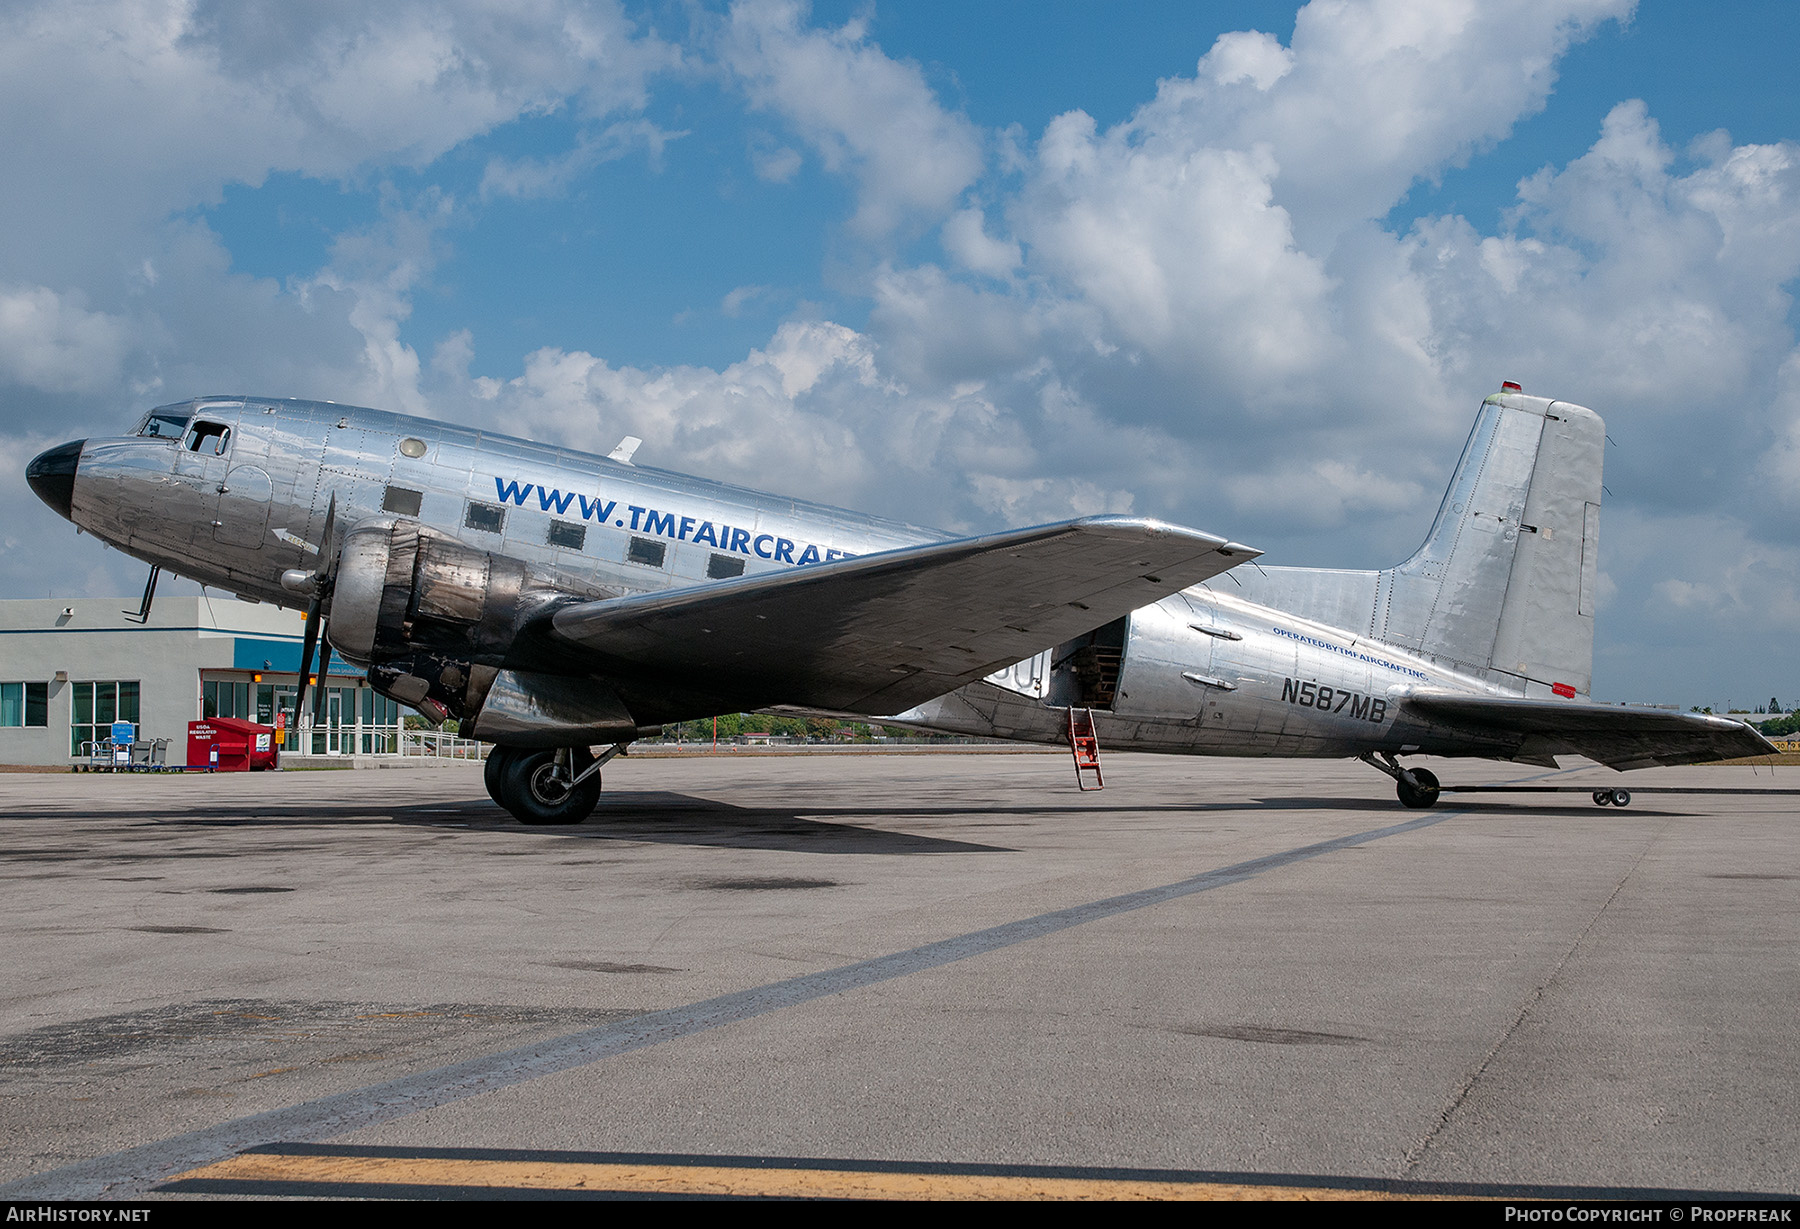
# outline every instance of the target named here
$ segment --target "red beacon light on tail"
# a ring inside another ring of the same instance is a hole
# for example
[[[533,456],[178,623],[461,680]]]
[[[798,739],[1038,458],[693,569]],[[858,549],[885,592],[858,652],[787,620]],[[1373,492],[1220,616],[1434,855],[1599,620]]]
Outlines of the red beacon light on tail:
[[[1522,385],[1516,382],[1510,381],[1503,381],[1502,387],[1502,391],[1508,393],[1522,393]]]

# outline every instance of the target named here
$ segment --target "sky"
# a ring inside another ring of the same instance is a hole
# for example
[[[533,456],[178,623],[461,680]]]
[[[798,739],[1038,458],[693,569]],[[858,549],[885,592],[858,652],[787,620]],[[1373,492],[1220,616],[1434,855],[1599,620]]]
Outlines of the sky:
[[[716,2],[13,0],[0,16],[0,594],[136,597],[144,567],[75,533],[31,495],[22,474],[31,455],[66,439],[121,432],[148,406],[219,392],[316,398],[414,413],[603,452],[636,434],[643,463],[971,533],[1108,511],[1161,517],[1259,546],[1271,563],[1377,568],[1398,563],[1423,537],[1480,401],[1504,380],[1599,411],[1609,431],[1594,696],[1707,706],[1800,703],[1800,370],[1793,294],[1800,267],[1800,98],[1788,85],[1800,38],[1800,5],[1569,0],[1320,0],[1313,3]]]

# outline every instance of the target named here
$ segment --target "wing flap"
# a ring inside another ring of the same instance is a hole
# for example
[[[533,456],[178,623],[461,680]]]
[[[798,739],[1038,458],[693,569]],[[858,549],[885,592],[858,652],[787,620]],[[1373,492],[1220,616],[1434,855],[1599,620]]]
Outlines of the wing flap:
[[[1779,751],[1747,723],[1709,715],[1600,704],[1447,694],[1418,693],[1405,698],[1404,705],[1425,716],[1486,731],[1501,730],[1526,734],[1538,745],[1553,753],[1579,754],[1620,770],[1660,765],[1669,766],[1775,754]]]
[[[566,606],[551,618],[556,638],[579,647],[600,673],[662,679],[751,705],[789,704],[876,715],[901,711],[1228,569],[1260,552],[1214,536],[1146,518],[1097,517],[993,535],[946,541],[690,588]]]

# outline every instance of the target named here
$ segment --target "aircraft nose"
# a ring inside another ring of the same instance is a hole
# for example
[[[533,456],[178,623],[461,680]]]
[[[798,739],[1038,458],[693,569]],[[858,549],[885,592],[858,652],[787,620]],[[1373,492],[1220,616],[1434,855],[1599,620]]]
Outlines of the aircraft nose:
[[[41,453],[28,464],[26,475],[29,484],[40,499],[66,519],[72,519],[72,503],[75,478],[81,455],[86,439],[64,444]]]

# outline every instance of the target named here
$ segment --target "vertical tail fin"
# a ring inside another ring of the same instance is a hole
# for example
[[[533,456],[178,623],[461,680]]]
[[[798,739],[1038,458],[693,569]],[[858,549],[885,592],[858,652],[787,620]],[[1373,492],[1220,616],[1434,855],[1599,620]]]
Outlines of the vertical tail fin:
[[[1585,692],[1590,689],[1604,424],[1593,411],[1565,402],[1502,393],[1485,401],[1429,536],[1412,559],[1379,575],[1371,631],[1376,638],[1469,667]]]
[[[1269,568],[1267,579],[1243,577],[1251,600],[1349,629],[1512,685],[1533,682],[1566,694],[1590,691],[1599,512],[1605,435],[1600,416],[1582,406],[1509,392],[1485,400],[1425,544],[1407,562],[1381,572]]]

